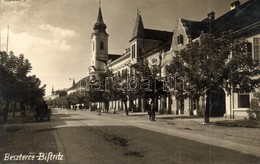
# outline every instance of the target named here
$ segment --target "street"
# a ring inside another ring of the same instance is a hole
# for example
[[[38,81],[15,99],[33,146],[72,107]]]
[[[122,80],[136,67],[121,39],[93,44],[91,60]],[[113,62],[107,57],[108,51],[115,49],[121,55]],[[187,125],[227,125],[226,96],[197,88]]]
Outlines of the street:
[[[260,163],[260,156],[257,152],[246,150],[252,148],[237,144],[232,144],[231,142],[212,139],[195,134],[191,135],[189,130],[173,129],[169,129],[166,124],[160,120],[155,122],[151,122],[144,116],[137,117],[131,116],[126,117],[119,114],[90,112],[88,111],[69,111],[65,109],[54,109],[52,118],[50,122],[33,122],[21,125],[1,125],[1,135],[0,150],[2,161],[6,153],[15,154],[32,154],[39,156],[32,161],[26,160],[7,161],[3,163],[35,163],[39,162],[81,164],[104,163],[152,163],[156,164],[165,163],[228,163]],[[63,155],[62,161],[52,155],[48,155],[48,153]],[[40,152],[46,154],[46,158],[38,161]],[[228,149],[229,145],[233,145]]]

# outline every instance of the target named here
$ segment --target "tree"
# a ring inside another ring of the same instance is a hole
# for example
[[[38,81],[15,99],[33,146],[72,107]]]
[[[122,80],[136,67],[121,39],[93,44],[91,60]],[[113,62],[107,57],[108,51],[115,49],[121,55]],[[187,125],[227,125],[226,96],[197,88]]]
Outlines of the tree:
[[[22,105],[31,103],[31,105],[36,104],[32,100],[40,99],[42,100],[45,93],[45,86],[40,87],[41,83],[39,79],[34,75],[29,77],[28,74],[32,68],[30,63],[22,54],[17,57],[11,51],[9,55],[5,52],[0,52],[0,96],[3,104],[0,105],[3,106],[4,120],[7,121],[7,117],[10,104],[12,104],[13,113],[13,117],[15,117],[14,112],[15,114],[15,108],[18,101]]]
[[[165,83],[165,79],[161,79],[160,76],[161,68],[161,64],[149,65],[149,64],[147,60],[143,60],[139,63],[131,66],[131,68],[135,70],[135,78],[138,83],[137,82],[138,86],[137,89],[132,91],[133,93],[131,94],[135,95],[135,98],[142,98],[146,101],[150,99],[151,101],[152,106],[147,106],[148,110],[148,114],[150,111],[150,117],[151,121],[155,121],[155,111],[157,108],[157,100],[161,98],[169,93]]]
[[[94,106],[91,105],[91,108],[94,108],[96,107],[96,103],[104,103],[106,109],[104,110],[108,111],[108,108],[109,96],[106,92],[106,78],[108,77],[108,73],[106,72],[99,72],[96,76],[92,76],[90,82],[90,91],[89,89],[90,101],[92,103],[94,103]],[[94,109],[90,109],[92,110]]]
[[[183,79],[188,86],[186,86],[184,91],[177,88],[179,92],[186,92],[187,97],[192,98],[199,96],[203,96],[207,95],[209,101],[208,108],[205,109],[204,118],[205,124],[209,122],[210,113],[212,108],[212,95],[215,90],[220,89],[225,89],[227,93],[244,91],[249,92],[253,91],[260,85],[260,78],[252,78],[260,73],[259,61],[252,60],[252,56],[248,50],[249,46],[244,39],[234,39],[226,37],[216,38],[211,34],[202,34],[199,40],[190,43],[182,50],[176,52],[170,65],[167,70],[173,74],[178,74],[178,77]]]

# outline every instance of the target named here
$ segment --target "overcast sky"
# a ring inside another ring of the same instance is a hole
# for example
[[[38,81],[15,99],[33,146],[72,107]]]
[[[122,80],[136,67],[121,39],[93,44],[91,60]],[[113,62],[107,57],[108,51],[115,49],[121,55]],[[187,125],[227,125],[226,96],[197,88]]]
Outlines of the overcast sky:
[[[90,36],[93,31],[93,26],[97,18],[99,0],[5,0],[1,0],[1,15],[0,19],[1,29],[1,51],[6,50],[7,27],[9,24],[9,51],[13,51],[15,55],[24,54],[32,64],[33,70],[31,72],[41,79],[42,84],[47,84],[46,90],[46,94],[49,95],[53,84],[55,89],[61,89],[70,87],[73,83],[68,78],[75,78],[76,81],[86,76],[91,62],[91,40]],[[179,17],[192,20],[201,20],[205,18],[209,12],[214,11],[218,17],[230,9],[230,4],[235,0],[101,0],[103,18],[106,25],[109,36],[109,53],[122,54],[123,50],[129,46],[129,43],[133,30],[138,7],[142,16],[145,28],[173,31],[176,26],[176,21]],[[247,0],[241,0],[242,3]]]

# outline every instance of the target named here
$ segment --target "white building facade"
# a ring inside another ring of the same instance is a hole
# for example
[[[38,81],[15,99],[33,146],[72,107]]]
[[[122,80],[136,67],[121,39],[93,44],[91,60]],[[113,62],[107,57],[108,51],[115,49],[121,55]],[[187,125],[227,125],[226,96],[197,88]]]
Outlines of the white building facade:
[[[217,35],[222,32],[231,30],[234,37],[244,37],[252,46],[252,58],[260,60],[260,1],[254,0],[249,0],[242,5],[238,0],[231,4],[231,10],[218,18],[215,18],[215,13],[213,12],[209,13],[205,19],[198,21],[187,20],[179,18],[177,22],[177,25],[172,32],[145,28],[142,19],[141,15],[138,11],[135,25],[132,36],[129,42],[129,47],[123,54],[117,55],[108,53],[108,35],[105,30],[106,28],[100,8],[99,9],[97,21],[94,26],[94,31],[91,36],[92,42],[92,58],[90,70],[90,75],[98,72],[103,71],[107,68],[113,71],[113,74],[117,76],[130,76],[134,74],[134,72],[131,66],[139,63],[145,60],[151,65],[161,65],[161,71],[158,76],[162,78],[167,78],[169,75],[167,68],[176,52],[184,48],[190,42],[199,39],[202,33],[210,33]],[[253,96],[253,93],[233,93],[229,95],[223,90],[218,98],[220,103],[215,109],[215,116],[224,116],[232,118],[239,116],[243,117],[247,115],[247,112],[250,108],[250,102]],[[207,103],[191,100],[187,98],[179,99],[178,100],[172,92],[157,100],[158,112],[182,115],[196,115],[199,103]],[[133,100],[135,105],[135,111],[139,112],[148,110],[146,108],[147,100],[142,98]],[[110,102],[109,103],[109,109],[114,110],[125,110],[123,104],[120,100],[115,100]],[[133,109],[128,110],[133,111]]]

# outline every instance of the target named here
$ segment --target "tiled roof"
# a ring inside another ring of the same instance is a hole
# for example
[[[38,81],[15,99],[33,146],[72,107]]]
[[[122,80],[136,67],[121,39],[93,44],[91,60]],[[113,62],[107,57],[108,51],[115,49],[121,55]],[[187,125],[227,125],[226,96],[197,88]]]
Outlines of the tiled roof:
[[[144,37],[142,38],[147,39],[162,41],[168,41],[172,39],[173,32],[163,31],[151,29],[144,29]]]
[[[119,62],[123,61],[129,58],[130,58],[130,54],[131,56],[130,51],[129,51],[121,55],[120,56],[120,57],[112,61],[110,61],[108,62],[108,66],[112,65]]]
[[[183,19],[181,19],[181,21],[183,24],[186,30],[187,35],[192,39],[194,39],[200,36],[200,35],[203,31],[204,33],[208,32],[209,23],[209,19],[205,19],[202,21],[194,21]]]
[[[240,6],[237,10],[235,9],[228,12],[214,21],[213,24],[213,30],[212,28],[213,33],[217,34],[222,32],[225,31],[230,31],[234,32],[248,27],[260,21],[260,1],[258,0],[250,0]]]
[[[142,18],[139,12],[137,15],[137,16],[134,29],[131,40],[130,41],[134,40],[136,38],[148,39],[162,41],[168,41],[172,39],[173,32],[163,31],[151,29],[145,29],[143,23]]]
[[[186,29],[187,34],[188,34],[191,39],[194,39],[199,37],[202,31],[206,33],[210,31],[216,35],[220,35],[223,32],[232,31],[230,32],[235,32],[242,29],[246,29],[250,26],[260,22],[260,0],[249,0],[235,9],[229,11],[223,15],[216,19],[212,21],[207,18],[201,21],[194,21],[182,19],[181,20]],[[243,36],[246,36],[245,35],[253,32],[252,30],[255,32],[259,32],[259,25],[258,24],[258,28],[252,29],[251,32],[247,31],[247,33],[245,34],[244,32]]]

